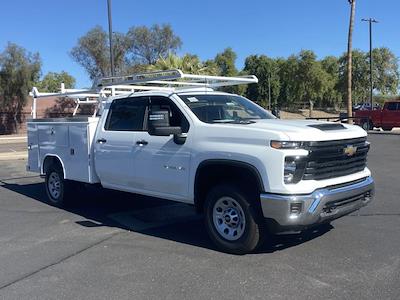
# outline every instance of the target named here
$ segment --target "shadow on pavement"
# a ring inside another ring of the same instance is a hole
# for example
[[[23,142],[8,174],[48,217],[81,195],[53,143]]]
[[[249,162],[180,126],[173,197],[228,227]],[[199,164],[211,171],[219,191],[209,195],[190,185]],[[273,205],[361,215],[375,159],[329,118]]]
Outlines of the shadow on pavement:
[[[77,193],[73,206],[63,209],[83,217],[88,220],[75,222],[79,225],[86,227],[94,227],[105,226],[119,228],[194,246],[213,250],[217,250],[212,243],[206,232],[202,217],[195,214],[194,208],[190,206],[166,200],[121,192],[108,190],[97,187],[88,187],[85,192]],[[288,248],[293,247],[318,237],[334,228],[330,225],[324,225],[311,230],[306,231],[300,234],[284,235],[271,236],[263,247],[255,253],[270,253]],[[40,202],[48,204],[43,183],[33,183],[27,184],[9,183],[1,181],[1,187],[20,194]],[[191,211],[185,218],[177,212],[176,216],[172,214],[169,222],[163,222],[157,223],[160,213],[168,211],[167,207],[184,207],[184,212]],[[137,222],[145,224],[148,221],[149,226],[136,227],[129,222],[129,218],[135,216],[133,223]],[[137,212],[143,212],[147,214],[140,217],[141,220],[137,219]],[[128,218],[128,222],[124,221],[118,221],[120,215],[126,219]],[[158,209],[158,213],[154,212]]]

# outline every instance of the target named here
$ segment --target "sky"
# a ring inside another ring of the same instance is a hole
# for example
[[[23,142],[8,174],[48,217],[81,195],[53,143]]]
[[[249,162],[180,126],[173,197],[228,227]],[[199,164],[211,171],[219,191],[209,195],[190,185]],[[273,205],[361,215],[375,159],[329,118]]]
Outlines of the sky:
[[[130,27],[135,26],[169,23],[183,42],[182,48],[177,53],[181,55],[188,53],[196,54],[203,60],[212,58],[227,47],[232,47],[238,57],[236,64],[239,69],[243,67],[245,58],[252,54],[264,54],[271,57],[285,57],[297,53],[303,49],[312,49],[320,59],[328,55],[338,56],[346,51],[350,7],[347,0],[240,0],[199,0],[195,1],[173,0],[166,1],[156,0],[147,1],[127,0],[112,0],[113,31],[126,33]],[[78,87],[86,87],[92,85],[85,70],[72,60],[69,52],[77,43],[78,38],[98,24],[108,31],[107,0],[70,0],[66,1],[54,0],[2,0],[0,18],[0,52],[4,49],[8,42],[13,42],[32,52],[39,52],[43,62],[42,73],[66,71],[76,78]],[[372,17],[380,22],[373,27],[373,39],[374,47],[387,47],[400,57],[400,0],[357,0],[355,26],[353,37],[353,48],[369,51],[368,24],[360,19]]]

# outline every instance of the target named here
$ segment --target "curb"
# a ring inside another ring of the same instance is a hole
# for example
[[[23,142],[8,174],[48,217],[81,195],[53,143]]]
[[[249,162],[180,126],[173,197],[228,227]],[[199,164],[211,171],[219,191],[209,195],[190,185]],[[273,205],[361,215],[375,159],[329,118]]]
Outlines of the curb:
[[[5,137],[0,137],[0,140],[12,140],[25,139],[28,137],[26,136],[7,136]]]
[[[23,137],[0,137],[0,144],[9,144],[22,143],[26,143],[27,141],[27,137],[25,136],[21,136]]]
[[[396,130],[397,131],[386,131],[388,132],[382,131],[373,131],[369,130],[368,133],[368,134],[375,135],[400,135],[400,131]]]
[[[0,153],[0,161],[13,160],[27,159],[28,155],[27,151],[17,151],[19,152],[14,152]]]

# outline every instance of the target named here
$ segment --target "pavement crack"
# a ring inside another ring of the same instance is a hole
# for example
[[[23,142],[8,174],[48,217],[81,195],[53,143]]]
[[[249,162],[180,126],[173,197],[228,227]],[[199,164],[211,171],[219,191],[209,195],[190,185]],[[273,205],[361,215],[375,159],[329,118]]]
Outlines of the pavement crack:
[[[63,262],[92,248],[116,236],[121,233],[122,233],[122,231],[118,231],[103,239],[87,246],[79,250],[56,261],[52,263],[42,267],[32,272],[26,274],[21,277],[14,280],[1,286],[0,285],[0,290],[4,290],[3,289],[15,284],[28,278],[38,273],[54,266]]]

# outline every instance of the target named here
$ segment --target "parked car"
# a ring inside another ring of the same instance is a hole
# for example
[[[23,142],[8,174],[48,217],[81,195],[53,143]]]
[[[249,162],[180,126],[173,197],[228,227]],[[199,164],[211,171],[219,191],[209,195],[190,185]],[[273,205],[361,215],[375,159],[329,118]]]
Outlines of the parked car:
[[[400,127],[400,101],[388,101],[384,103],[383,109],[369,110],[361,110],[355,111],[353,115],[355,123],[361,126],[365,130],[370,130],[374,128],[381,128],[385,131],[390,131],[394,127]]]
[[[365,103],[359,103],[353,106],[353,111],[362,110],[371,110],[371,104],[367,102]],[[376,102],[373,106],[373,110],[378,109],[380,109],[380,105],[377,103]]]
[[[100,116],[59,119],[33,119],[28,122],[28,143],[29,153],[27,170],[45,175],[46,192],[50,203],[56,206],[65,206],[79,190],[74,187],[83,184],[100,184],[106,188],[152,196],[192,204],[205,218],[205,226],[212,241],[223,251],[239,254],[248,253],[258,247],[270,232],[298,232],[338,218],[357,210],[370,202],[374,193],[374,182],[366,165],[369,148],[365,131],[357,126],[307,120],[280,120],[253,102],[241,96],[212,90],[213,87],[258,82],[255,76],[229,78],[184,74],[178,70],[166,72],[134,75],[123,78],[107,78],[96,85],[100,95],[118,89],[117,84],[134,84],[135,92],[124,93],[101,100]],[[34,100],[42,96],[36,91]],[[71,91],[72,96],[83,92]]]

